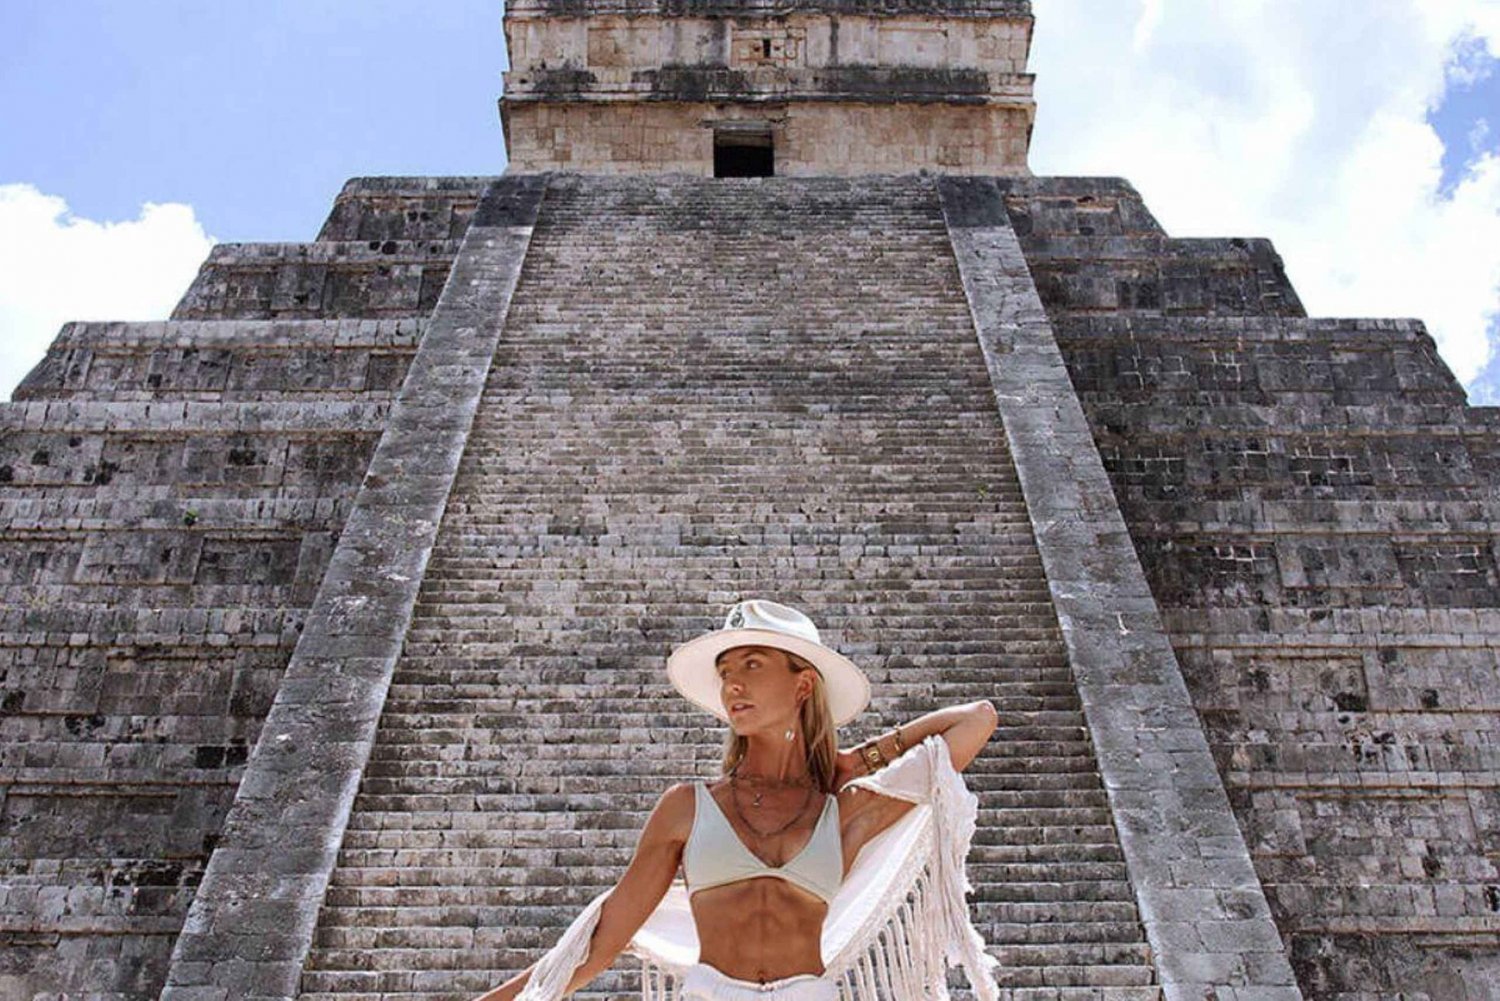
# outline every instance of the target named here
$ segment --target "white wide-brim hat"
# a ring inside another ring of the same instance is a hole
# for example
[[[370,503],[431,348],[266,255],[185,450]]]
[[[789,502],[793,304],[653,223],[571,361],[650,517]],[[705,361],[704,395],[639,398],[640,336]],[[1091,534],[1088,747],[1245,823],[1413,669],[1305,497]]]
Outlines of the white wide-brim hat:
[[[792,652],[815,665],[822,677],[834,726],[840,726],[856,717],[870,701],[870,687],[867,677],[852,661],[822,644],[816,627],[808,616],[786,605],[763,599],[748,599],[731,606],[722,628],[699,636],[675,648],[668,657],[667,672],[671,683],[686,699],[728,723],[730,717],[723,703],[715,659],[719,653],[737,646],[760,645]]]

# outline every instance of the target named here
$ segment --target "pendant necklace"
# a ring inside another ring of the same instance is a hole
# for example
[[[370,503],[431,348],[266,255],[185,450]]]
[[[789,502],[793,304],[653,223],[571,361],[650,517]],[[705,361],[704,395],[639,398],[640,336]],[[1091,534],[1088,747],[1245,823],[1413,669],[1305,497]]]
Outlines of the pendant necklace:
[[[748,822],[741,810],[736,792],[737,787],[736,774],[738,767],[738,762],[729,774],[731,787],[731,802],[739,819],[753,832],[763,838],[772,836],[786,830],[802,815],[811,799],[814,790],[812,784],[808,784],[807,793],[801,806],[787,822],[775,830],[767,832],[761,832]],[[764,791],[754,794],[752,806],[760,807]]]

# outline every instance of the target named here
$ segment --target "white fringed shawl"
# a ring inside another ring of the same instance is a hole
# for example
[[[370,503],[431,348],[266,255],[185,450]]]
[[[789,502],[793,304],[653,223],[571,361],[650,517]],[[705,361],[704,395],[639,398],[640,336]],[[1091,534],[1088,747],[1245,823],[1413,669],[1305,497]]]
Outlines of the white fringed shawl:
[[[964,867],[977,821],[978,801],[953,765],[946,740],[932,734],[879,771],[853,779],[843,787],[861,786],[917,805],[864,846],[828,909],[820,942],[827,978],[838,980],[840,1001],[945,1001],[950,997],[946,984],[946,967],[961,964],[980,1001],[998,1001],[994,970],[999,961],[988,953],[970,918],[965,896],[973,890]],[[686,969],[698,961],[699,946],[684,881],[676,880],[624,950],[642,960],[642,1001],[677,1001]],[[517,1001],[559,1001],[576,968],[586,960],[599,912],[610,891],[595,896],[535,967]]]

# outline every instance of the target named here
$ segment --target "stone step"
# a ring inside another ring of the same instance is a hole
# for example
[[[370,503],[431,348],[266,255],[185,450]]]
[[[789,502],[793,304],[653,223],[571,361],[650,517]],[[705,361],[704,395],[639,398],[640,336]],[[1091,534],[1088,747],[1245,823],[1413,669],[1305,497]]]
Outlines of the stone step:
[[[551,732],[543,733],[544,739],[528,745],[514,760],[530,762],[535,774],[545,774],[541,763],[555,761],[582,762],[589,747],[607,753],[613,745],[651,746],[653,742],[677,741],[683,743],[701,739],[701,729],[678,734],[666,728],[642,726],[603,730],[599,732],[577,731],[568,739],[553,740]],[[1038,775],[1088,772],[1093,755],[1087,743],[1035,745],[1029,750],[1017,750],[1003,754],[987,749],[986,754],[994,754],[998,760],[993,764],[977,760],[969,767],[975,774],[974,786],[989,785],[985,778],[992,773],[1000,776],[995,782],[1026,772]],[[386,730],[392,750],[373,760],[395,761],[405,766],[415,762],[450,762],[472,745],[457,740],[441,739],[438,744],[422,739],[397,739],[397,735]],[[452,732],[429,731],[433,738],[451,738]],[[1001,788],[1016,788],[1012,784]]]
[[[824,531],[793,529],[777,535],[793,544],[857,547],[856,553],[874,549],[884,554],[950,558],[950,569],[979,568],[989,569],[1028,568],[1041,572],[1037,557],[1017,544],[970,544],[937,541],[930,537],[850,533],[847,529]],[[485,545],[477,541],[460,540],[440,559],[429,563],[440,582],[444,573],[473,569],[504,570],[504,556],[494,551],[510,542],[524,545],[537,535],[525,532],[521,525],[510,530],[497,526]],[[740,548],[756,542],[755,533],[746,533],[747,538],[731,534],[703,534],[673,539],[669,534],[658,541],[623,525],[593,535],[600,543],[632,541],[645,555],[664,555],[681,548]],[[579,531],[555,536],[557,545],[576,545]],[[976,608],[968,613],[973,616],[986,615],[986,610]],[[859,534],[858,542],[849,536]],[[494,577],[513,576],[496,573]]]
[[[550,594],[539,589],[533,598],[509,582],[503,599],[471,606],[472,611],[458,611],[442,616],[428,610],[439,606],[434,598],[423,606],[422,626],[413,626],[407,637],[419,643],[428,639],[441,639],[445,630],[454,629],[479,631],[491,626],[503,626],[515,615],[528,611],[528,597],[531,602],[545,603],[555,609],[564,604],[573,617],[593,614],[607,614],[607,606],[592,602],[577,602],[568,594]],[[958,626],[975,626],[975,636],[1046,632],[1056,624],[1050,620],[1045,605],[1035,611],[1028,611],[1024,608],[1002,615],[996,614],[948,612],[931,620],[889,624],[887,635],[918,635],[944,632]],[[1032,596],[1034,589],[1017,591],[1020,597]],[[1005,596],[995,596],[996,603]],[[855,623],[846,628],[855,629]]]
[[[413,734],[417,742],[430,733],[452,732],[444,728],[479,729],[503,731],[509,728],[542,727],[560,735],[575,730],[585,732],[631,725],[646,725],[664,731],[673,727],[691,728],[703,722],[703,713],[698,707],[657,704],[655,711],[645,710],[623,715],[617,708],[597,705],[592,702],[554,707],[529,706],[524,700],[519,704],[502,707],[475,708],[462,712],[439,713],[425,707],[408,711],[397,705],[387,706],[382,718],[382,725]],[[1002,728],[991,744],[996,747],[1021,742],[1057,747],[1070,745],[1081,748],[1087,743],[1087,731],[1081,719],[1065,724],[1040,725],[1014,715],[1002,721]],[[987,745],[985,753],[992,753]]]
[[[423,595],[419,608],[430,612],[439,594],[452,593],[465,605],[492,606],[503,597],[508,601],[538,600],[559,603],[577,599],[575,592],[558,590],[552,583],[564,570],[577,570],[576,591],[608,593],[613,580],[584,569],[601,548],[624,548],[629,542],[623,537],[615,537],[616,546],[582,546],[557,540],[548,545],[546,555],[534,546],[529,553],[518,552],[520,547],[497,540],[497,549],[507,549],[507,554],[468,558],[466,566],[458,566],[450,559],[434,569],[431,593]],[[989,603],[995,610],[991,617],[1015,620],[1045,620],[1047,613],[1029,608],[1045,600],[1038,589],[1045,581],[1030,557],[1011,560],[993,558],[966,566],[926,571],[928,589],[901,588],[915,604],[954,601],[942,592],[965,588],[975,603]],[[856,580],[870,580],[871,590],[878,593],[893,580],[902,580],[892,564],[911,566],[915,557],[928,557],[905,546],[863,546],[857,554],[801,558],[800,566],[837,565]],[[734,560],[743,560],[749,546],[695,547],[681,562],[702,573],[734,568]],[[997,598],[1022,600],[1021,611],[1011,612]],[[705,552],[709,547],[723,552]]]
[[[484,964],[503,967],[507,963],[525,964],[512,950],[470,948],[453,950],[469,958],[465,963],[454,962],[448,969],[454,972],[441,979],[442,988],[430,987],[426,993],[417,985],[438,979],[419,970],[351,970],[337,972],[310,971],[303,973],[301,1000],[308,1001],[339,998],[343,1001],[381,1001],[395,994],[413,1001],[452,1001],[453,991],[462,990],[467,997],[483,993],[507,978],[462,973]],[[1021,971],[1002,968],[996,973],[1004,1001],[1160,1001],[1159,987],[1152,986],[1151,971],[1144,967],[1103,967],[1072,964]],[[617,999],[639,993],[622,979],[614,989],[606,987],[615,975],[603,977],[569,997]],[[973,996],[966,988],[949,985],[953,1001],[972,1001]],[[637,961],[627,955],[616,963],[619,970],[638,970]],[[370,947],[355,948],[346,955],[351,963]]]
[[[372,915],[399,913],[401,921],[423,925],[460,907],[510,910],[556,899],[556,875],[539,880],[536,872],[520,867],[502,851],[451,851],[444,852],[396,851],[381,852],[353,851],[331,887],[324,906],[342,908],[350,918],[362,910]],[[1045,881],[976,885],[969,900],[990,922],[1059,925],[1133,920],[1135,906],[1128,883],[1095,880],[1064,882]],[[613,867],[594,867],[576,862],[567,864],[567,880],[609,886],[620,869]],[[492,865],[483,865],[489,855],[498,856]],[[978,874],[989,870],[975,865]],[[1062,864],[1050,868],[1066,871]]]
[[[545,738],[499,750],[501,756],[520,754],[531,760],[550,753],[586,756],[588,745],[595,744],[600,733],[613,734],[613,741],[629,746],[632,739],[639,739],[644,746],[671,739],[689,746],[702,740],[702,730],[712,722],[705,713],[693,713],[678,727],[643,719],[604,719],[594,725],[540,727],[527,717],[520,722]],[[406,755],[420,759],[446,757],[455,748],[477,748],[483,734],[513,732],[500,729],[498,719],[491,723],[459,724],[450,728],[385,726],[380,731],[381,742],[393,747],[403,747]],[[1008,738],[1003,731],[986,745],[982,756],[971,763],[965,772],[977,775],[1011,770],[1019,759],[1053,758],[1062,763],[1093,757],[1087,739],[1063,740],[1029,740]],[[711,728],[722,733],[722,724],[713,721]],[[1038,762],[1039,771],[1046,766]]]
[[[570,645],[565,654],[559,648],[513,646],[508,659],[514,666],[497,669],[495,660],[484,660],[450,650],[446,654],[424,652],[413,658],[410,670],[391,686],[396,698],[429,701],[458,703],[466,696],[484,699],[521,691],[534,698],[563,700],[638,699],[657,695],[664,680],[662,656],[651,654],[639,659],[592,648],[598,639],[593,634],[559,638]],[[899,709],[915,698],[929,699],[944,692],[956,693],[988,682],[995,697],[1059,697],[1075,695],[1068,665],[1058,662],[1055,643],[1050,650],[1045,642],[998,652],[985,645],[918,658],[873,643],[861,652],[869,671],[879,676],[882,685],[872,692],[872,707]],[[645,667],[629,666],[644,661]]]
[[[1016,664],[1017,678],[1038,667],[1034,658],[1045,658],[1048,646],[1057,643],[1056,627],[1039,621],[1034,623],[974,631],[975,635],[965,640],[929,639],[934,631],[921,629],[890,630],[886,637],[891,651],[899,651],[904,643],[922,642],[935,656],[945,652],[987,652],[1004,657]],[[502,619],[498,618],[486,628],[449,633],[446,640],[437,635],[441,630],[430,630],[409,638],[407,648],[415,663],[454,663],[454,646],[463,645],[465,662],[479,665],[515,654],[517,636],[531,623],[521,623],[519,615]],[[627,632],[622,629],[615,635],[597,635],[576,638],[575,649],[582,655],[605,655]],[[1007,672],[997,667],[990,672],[991,676],[1004,681]],[[913,681],[931,680],[929,674],[914,672]],[[650,680],[657,685],[663,682],[658,670]],[[565,609],[557,608],[555,614],[567,614]],[[871,657],[883,652],[872,650]]]
[[[365,830],[373,824],[380,830],[449,830],[484,828],[497,838],[521,831],[559,833],[547,813],[519,813],[526,807],[512,806],[511,801],[523,797],[496,797],[489,810],[480,802],[468,809],[441,809],[430,803],[428,809],[380,810],[379,798],[361,794],[349,830]],[[1004,847],[1055,845],[1080,846],[1113,846],[1117,837],[1107,814],[1095,818],[1095,824],[1073,821],[1071,811],[1065,826],[1034,825],[1022,828],[986,828],[984,817],[1005,812],[980,810],[982,821],[974,836],[974,844]],[[578,832],[593,837],[605,832],[618,832],[634,840],[644,825],[647,812],[618,809],[618,803],[608,803],[595,810],[581,809],[570,796],[567,807],[555,807],[542,801],[541,809],[567,810]]]
[[[947,561],[949,570],[981,569],[988,570],[1020,569],[1025,566],[1040,572],[1041,562],[1035,553],[1016,546],[945,543],[924,539],[897,542],[896,536],[872,537],[867,542],[844,543],[833,533],[818,534],[793,531],[767,540],[773,543],[782,540],[790,545],[817,546],[832,550],[831,558],[848,558],[854,555],[870,555],[872,550],[879,555],[936,558]],[[438,582],[445,581],[447,573],[463,570],[486,570],[494,578],[511,578],[510,573],[495,572],[511,567],[495,567],[497,546],[539,546],[546,542],[559,546],[578,536],[543,536],[518,530],[513,533],[498,530],[490,539],[490,549],[471,543],[458,543],[441,557],[433,557],[429,564]],[[675,542],[639,539],[626,528],[595,535],[602,545],[627,545],[644,555],[669,555],[677,548],[704,549],[736,549],[751,545],[755,539],[727,539],[721,536],[686,537]],[[840,556],[845,547],[849,550],[849,557]]]
[[[563,848],[393,847],[358,847],[344,843],[345,871],[327,901],[337,906],[388,907],[437,906],[450,899],[446,887],[523,885],[537,880],[536,870],[565,869],[578,880],[607,881],[630,863],[634,848],[592,848],[585,852]],[[1128,900],[1131,892],[1123,864],[1111,862],[1065,862],[970,863],[970,874],[989,882],[993,900]],[[434,885],[423,875],[428,869],[465,877]],[[382,868],[402,869],[393,882],[361,870]]]
[[[443,979],[438,988],[421,990],[408,987],[414,983],[431,981],[434,977],[399,971],[391,973],[364,972],[331,974],[304,972],[304,989],[297,997],[302,1001],[388,1001],[395,993],[405,1001],[452,1001],[455,989],[471,996],[481,994],[503,982],[510,976],[466,977],[459,975]],[[1158,987],[1049,986],[1007,988],[1002,995],[1003,1001],[1160,1001],[1161,993]],[[601,977],[594,984],[571,995],[580,1001],[611,1000],[639,994],[639,988],[628,986],[623,979],[618,987],[607,987],[608,979]],[[950,986],[952,1001],[973,1001],[973,995],[967,990]],[[1051,973],[1054,980],[1067,978],[1068,972]],[[1059,971],[1072,971],[1070,966]]]
[[[981,807],[969,860],[974,918],[995,950],[1025,948],[1004,972],[1006,987],[1050,997],[1155,997],[1150,959],[1024,504],[930,178],[880,179],[853,198],[846,183],[815,179],[760,186],[561,175],[552,179],[484,398],[448,505],[340,854],[302,986],[304,998],[481,991],[535,960],[582,904],[613,882],[628,864],[651,806],[670,783],[717,774],[721,723],[668,697],[661,664],[671,645],[713,626],[704,608],[758,593],[785,593],[834,627],[828,637],[870,671],[876,694],[849,741],[945,704],[992,698],[1004,725],[964,775]],[[578,996],[623,997],[629,974],[610,972]]]
[[[475,939],[487,938],[470,923],[479,917],[492,926],[545,927],[557,912],[557,887],[526,888],[514,887],[488,892],[460,886],[441,887],[455,903],[439,908],[409,907],[393,909],[336,908],[347,921],[339,931],[354,930],[343,936],[319,933],[315,943],[332,969],[353,958],[343,950],[378,951],[381,964],[404,965],[402,953],[441,949],[473,949],[476,959],[486,951]],[[1110,914],[1132,912],[1134,906],[1124,902],[1048,903],[1031,908],[973,902],[977,925],[981,920],[993,951],[1005,946],[1047,945],[1064,946],[1083,943],[1131,941],[1130,921],[1110,921]],[[534,896],[536,903],[501,903],[506,899],[530,901]],[[405,956],[406,962],[415,965],[420,961],[414,956]],[[1056,920],[1036,921],[1038,913]],[[371,933],[358,933],[362,926]]]
[[[458,721],[472,725],[481,717],[490,718],[490,714],[511,714],[574,715],[582,708],[603,717],[649,714],[653,719],[682,717],[695,718],[700,711],[694,707],[663,705],[660,698],[637,690],[621,696],[585,693],[568,696],[550,695],[536,690],[541,686],[529,684],[523,686],[518,678],[516,689],[526,695],[506,698],[491,698],[493,691],[466,698],[442,697],[410,697],[389,689],[382,722],[387,724],[420,725]],[[1018,709],[1007,713],[1002,711],[1001,723],[1004,739],[1064,739],[1059,735],[1066,733],[1066,739],[1083,739],[1084,721],[1079,712]]]
[[[619,857],[622,871],[638,841],[638,832],[622,831],[623,837],[589,837],[587,845],[581,833],[549,829],[522,829],[498,830],[477,824],[458,826],[436,826],[349,829],[341,846],[348,850],[407,851],[421,849],[493,850],[510,853],[519,868],[533,868],[526,860],[541,851],[557,860],[549,865],[597,865],[606,857]],[[1056,867],[1063,874],[1073,865],[1123,865],[1123,854],[1117,844],[1066,843],[1034,844],[974,844],[970,857],[970,866],[1020,867],[1024,875],[1032,872],[1035,867]],[[1031,876],[1016,879],[1017,884],[1025,885]]]
[[[1069,714],[1077,711],[1079,704],[1066,668],[1056,666],[1044,653],[1033,657],[1022,651],[1008,656],[1006,666],[974,669],[958,676],[945,675],[940,663],[929,667],[909,665],[881,672],[881,694],[873,697],[866,716],[857,724],[869,728],[892,714],[924,712],[929,703],[961,695],[978,684],[986,685],[985,696],[1004,712],[999,700],[1018,700],[1012,711],[1019,713],[1039,712]],[[448,671],[438,669],[445,657],[413,657],[415,673],[391,700],[392,708],[443,703],[453,696],[437,694],[440,675],[453,674],[464,677],[454,686],[487,691],[480,699],[506,687],[521,688],[525,677],[501,675],[478,667]],[[529,662],[533,672],[563,680],[569,690],[586,683],[590,673],[611,675],[600,687],[630,682],[635,697],[658,697],[663,678],[660,669],[626,672],[555,667],[539,659]],[[556,697],[583,704],[595,701],[589,696],[561,693]],[[1046,699],[1055,704],[1044,706],[1025,702]]]

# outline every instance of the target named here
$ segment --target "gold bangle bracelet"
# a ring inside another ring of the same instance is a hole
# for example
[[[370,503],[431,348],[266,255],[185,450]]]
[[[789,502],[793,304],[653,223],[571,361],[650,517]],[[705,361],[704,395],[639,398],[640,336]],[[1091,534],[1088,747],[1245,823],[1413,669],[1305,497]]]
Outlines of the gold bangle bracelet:
[[[857,749],[861,758],[867,766],[867,772],[890,763],[879,746],[880,735],[867,744],[858,745]],[[906,750],[902,737],[899,723],[894,730],[893,736],[895,748],[895,755],[899,757]]]

